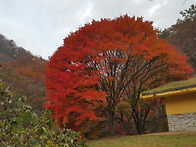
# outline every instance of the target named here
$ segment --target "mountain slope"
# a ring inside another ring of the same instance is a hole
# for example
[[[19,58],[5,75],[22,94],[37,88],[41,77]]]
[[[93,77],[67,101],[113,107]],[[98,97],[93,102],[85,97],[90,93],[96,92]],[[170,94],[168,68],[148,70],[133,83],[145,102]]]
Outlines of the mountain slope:
[[[185,18],[182,20],[178,20],[176,24],[173,25],[167,29],[162,32],[161,35],[162,38],[167,38],[168,42],[173,45],[175,46],[185,54],[188,56],[189,60],[190,63],[195,70],[196,70],[196,5],[191,5],[191,7],[187,10],[179,12],[181,13],[181,15]]]
[[[40,57],[33,56],[32,54],[21,47],[18,47],[13,40],[10,40],[0,34],[0,63],[1,67],[0,72],[0,78],[4,83],[10,87],[11,91],[13,91],[16,95],[20,96],[24,95],[27,96],[27,103],[32,106],[34,111],[38,114],[42,112],[44,108],[42,103],[44,102],[45,96],[45,90],[44,83],[45,77],[44,73],[45,69],[45,65],[47,61],[43,59]]]
[[[20,57],[24,57],[25,55],[25,57],[32,56],[30,52],[27,51],[21,47],[18,47],[13,40],[10,40],[6,38],[6,37],[1,34],[0,35],[0,62],[6,63],[7,62],[11,61]]]

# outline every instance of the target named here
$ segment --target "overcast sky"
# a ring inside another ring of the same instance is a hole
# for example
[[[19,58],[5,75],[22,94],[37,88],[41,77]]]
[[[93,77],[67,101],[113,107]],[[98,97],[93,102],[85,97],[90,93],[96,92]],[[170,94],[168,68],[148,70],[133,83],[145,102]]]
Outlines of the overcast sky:
[[[112,18],[127,14],[130,16],[143,16],[145,20],[149,20],[154,22],[154,26],[161,29],[167,28],[173,24],[175,24],[177,19],[181,17],[179,11],[186,9],[192,4],[196,4],[196,0],[0,0],[0,34],[4,35],[9,39],[13,39],[17,45],[22,47],[31,52],[35,55],[39,55],[46,59],[53,54],[58,47],[62,45],[64,39],[70,32],[74,32],[77,28],[81,27],[86,23],[92,22],[92,19],[98,20],[102,18]]]

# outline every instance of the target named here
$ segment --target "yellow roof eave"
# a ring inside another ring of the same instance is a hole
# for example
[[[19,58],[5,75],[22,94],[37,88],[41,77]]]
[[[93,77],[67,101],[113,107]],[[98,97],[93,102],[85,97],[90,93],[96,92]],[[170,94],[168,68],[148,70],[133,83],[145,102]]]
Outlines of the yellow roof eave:
[[[168,97],[174,95],[184,94],[194,92],[196,92],[196,87],[192,88],[190,88],[178,90],[165,92],[155,94],[145,95],[143,96],[141,93],[141,98],[144,99],[150,99],[155,98]]]

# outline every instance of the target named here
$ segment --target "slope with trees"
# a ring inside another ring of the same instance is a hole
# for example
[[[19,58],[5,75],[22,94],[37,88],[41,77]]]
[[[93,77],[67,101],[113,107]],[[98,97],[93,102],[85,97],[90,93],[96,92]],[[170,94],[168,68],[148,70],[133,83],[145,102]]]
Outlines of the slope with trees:
[[[45,98],[45,90],[44,83],[45,77],[43,73],[44,73],[45,69],[45,65],[47,61],[41,58],[42,57],[37,57],[33,55],[32,54],[21,47],[18,47],[13,40],[8,39],[2,35],[0,35],[0,63],[1,67],[0,72],[0,79],[1,79],[9,86],[11,90],[17,94],[19,96],[20,96],[24,95],[28,97],[27,102],[29,105],[33,106],[33,110],[37,113],[41,113],[44,109],[43,104],[42,104]]]
[[[10,39],[10,40],[6,38],[6,37],[1,34],[0,35],[0,62],[4,62],[3,63],[11,61],[18,58],[18,57],[31,56],[31,53],[26,51],[26,50],[21,47],[18,47],[12,39]]]
[[[193,68],[196,69],[196,5],[191,5],[189,9],[180,12],[183,18],[182,20],[179,19],[175,25],[173,25],[167,29],[160,33],[162,38],[167,38],[168,42],[172,44],[173,45],[177,46],[179,50],[180,50],[189,57],[189,61]]]

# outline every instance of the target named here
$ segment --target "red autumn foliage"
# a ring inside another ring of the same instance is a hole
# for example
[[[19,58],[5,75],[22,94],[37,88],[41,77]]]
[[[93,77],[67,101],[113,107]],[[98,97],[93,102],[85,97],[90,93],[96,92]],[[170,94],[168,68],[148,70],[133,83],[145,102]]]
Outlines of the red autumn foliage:
[[[59,120],[59,123],[66,123],[73,128],[77,130],[87,121],[95,121],[99,119],[94,110],[102,103],[106,106],[104,111],[109,123],[109,131],[115,131],[115,109],[118,103],[125,98],[125,91],[129,89],[128,86],[130,86],[137,101],[139,101],[137,96],[142,90],[155,86],[163,82],[171,81],[173,79],[188,78],[193,71],[186,61],[186,58],[179,54],[174,47],[170,45],[163,39],[158,39],[158,31],[153,28],[151,22],[145,21],[141,18],[130,18],[129,16],[125,15],[112,20],[108,19],[103,19],[100,21],[94,21],[90,24],[87,24],[64,39],[64,45],[58,48],[58,49],[50,59],[46,69],[46,77],[47,100],[46,107],[52,109],[54,113],[54,117]]]
[[[66,123],[72,126],[73,129],[78,130],[80,124],[84,123],[85,120],[94,121],[98,119],[98,118],[95,114],[94,110],[98,103],[102,103],[105,102],[105,93],[99,90],[96,90],[96,84],[98,84],[98,76],[93,76],[96,72],[89,72],[88,67],[84,63],[80,62],[74,62],[74,58],[70,58],[70,53],[66,53],[64,56],[65,61],[58,60],[59,62],[55,64],[55,58],[51,58],[46,71],[48,79],[45,83],[48,90],[47,92],[48,98],[49,103],[45,103],[46,107],[51,109],[55,112],[54,117],[62,123]],[[65,117],[66,119],[60,120]]]
[[[20,57],[14,60],[7,63],[6,62],[6,67],[11,69],[16,73],[26,77],[29,77],[38,81],[39,81],[43,82],[45,79],[45,75],[43,74],[45,70],[45,66],[46,62],[44,59],[37,57],[32,56],[29,56],[25,57]]]

